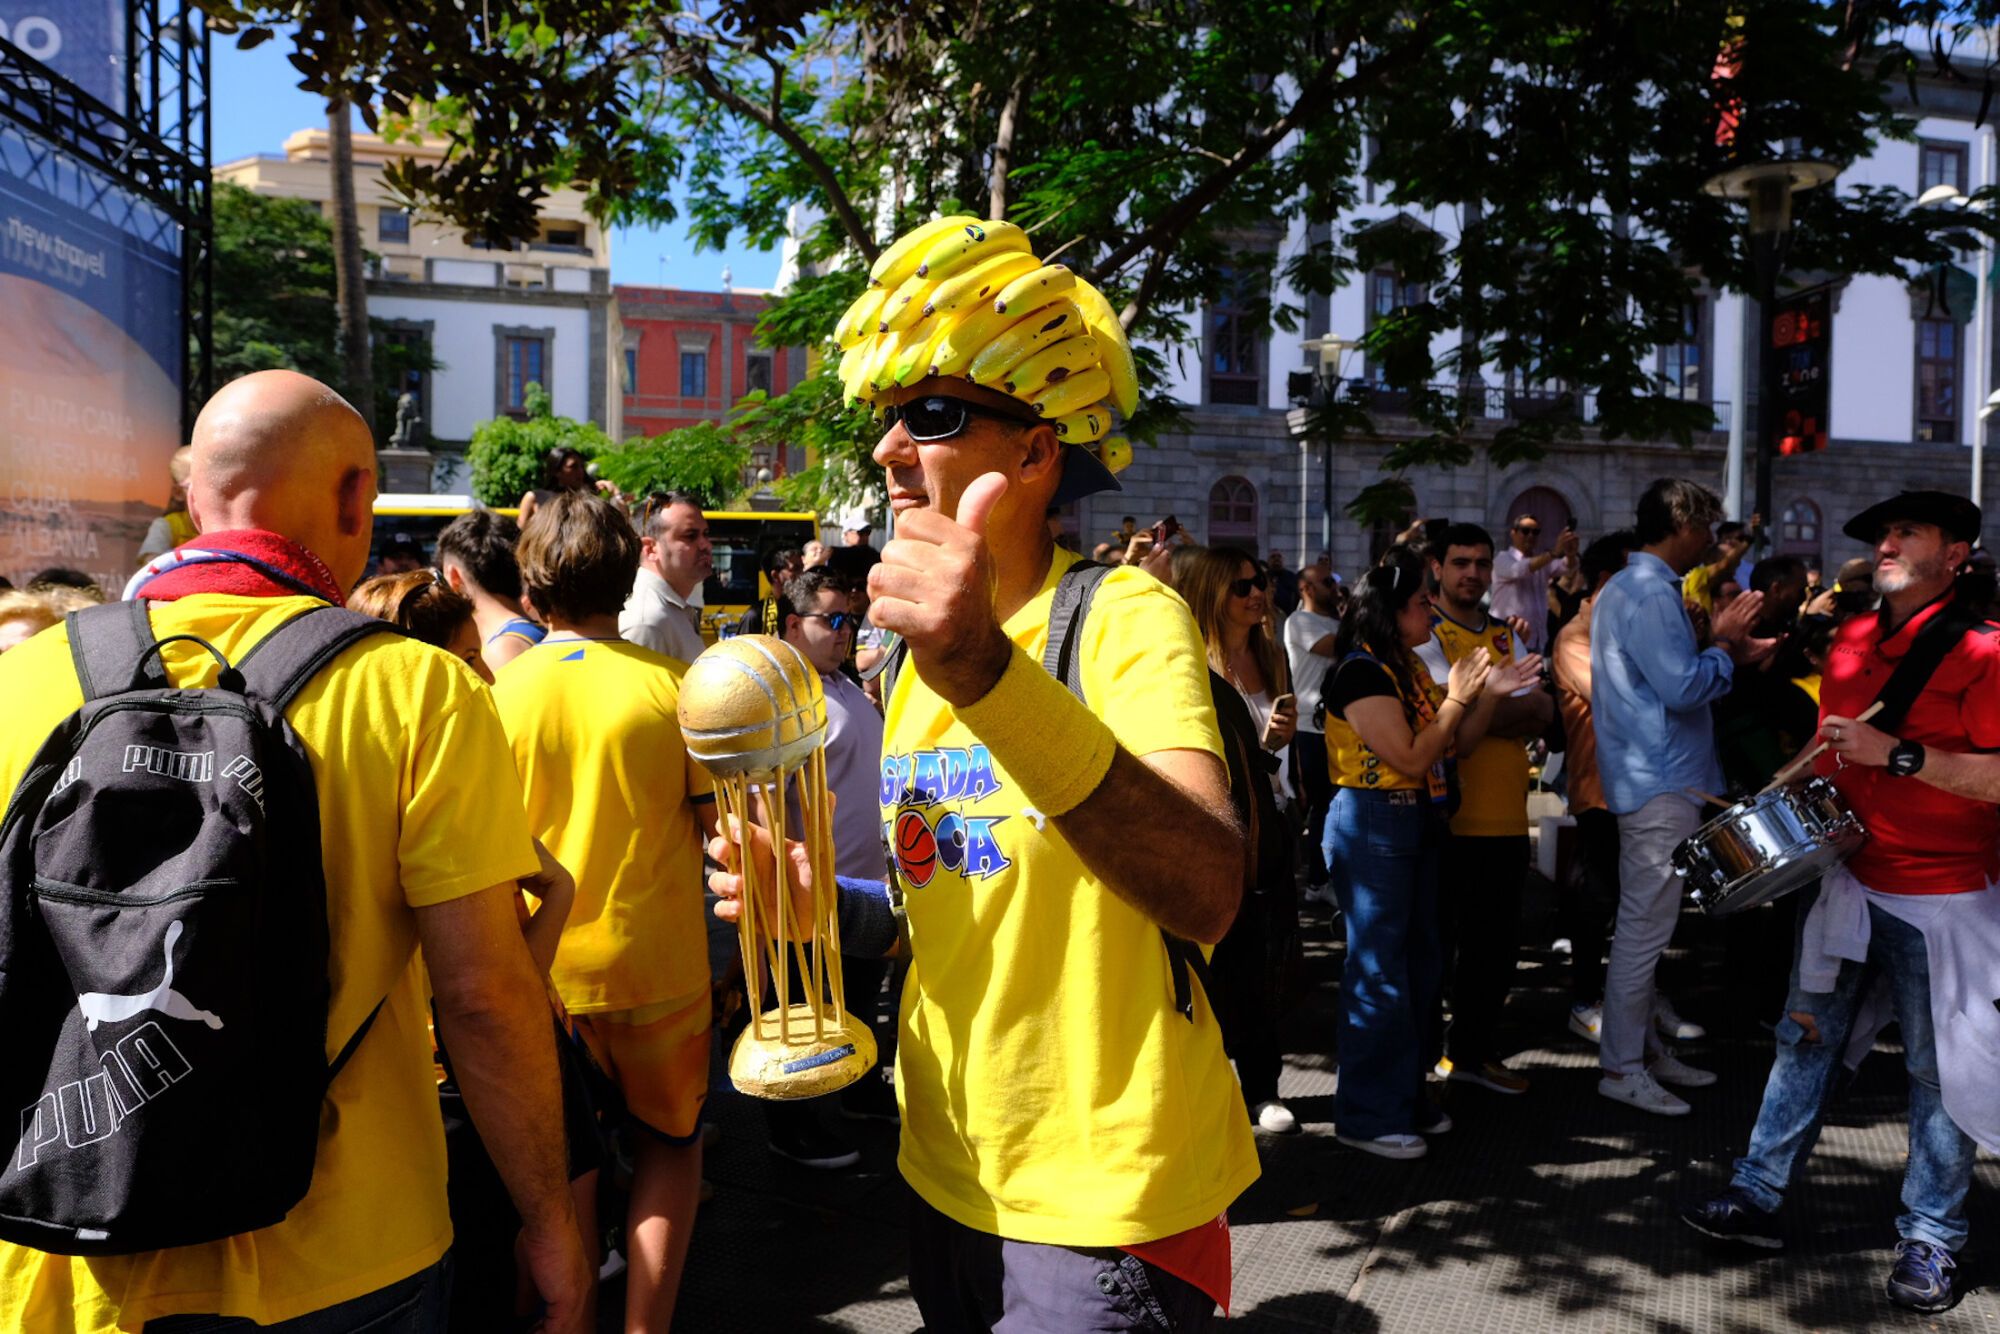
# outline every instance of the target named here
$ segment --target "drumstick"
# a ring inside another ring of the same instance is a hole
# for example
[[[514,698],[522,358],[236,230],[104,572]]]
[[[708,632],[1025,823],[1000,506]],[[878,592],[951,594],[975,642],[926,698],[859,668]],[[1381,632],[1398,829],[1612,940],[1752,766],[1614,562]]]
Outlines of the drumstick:
[[[1823,739],[1818,745],[1780,771],[1763,791],[1767,792],[1786,784],[1809,767],[1828,749],[1829,743]],[[1854,718],[1855,722],[1864,722],[1875,716],[1884,706],[1879,699]]]

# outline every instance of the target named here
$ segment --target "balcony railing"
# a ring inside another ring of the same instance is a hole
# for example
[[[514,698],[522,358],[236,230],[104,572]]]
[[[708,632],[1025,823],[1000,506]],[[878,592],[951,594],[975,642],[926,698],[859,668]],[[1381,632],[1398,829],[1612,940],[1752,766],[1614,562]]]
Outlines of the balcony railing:
[[[1597,394],[1590,391],[1577,392],[1554,389],[1527,389],[1502,385],[1438,383],[1427,386],[1432,392],[1457,399],[1463,420],[1497,426],[1538,420],[1567,419],[1587,424],[1598,420]],[[1390,419],[1410,416],[1411,393],[1352,379],[1338,382],[1339,398],[1360,408],[1372,418]],[[1288,375],[1288,397],[1296,408],[1321,404],[1325,390],[1322,381],[1310,371],[1294,371]],[[1729,427],[1731,404],[1712,400],[1704,404],[1715,413],[1714,430],[1725,431]]]

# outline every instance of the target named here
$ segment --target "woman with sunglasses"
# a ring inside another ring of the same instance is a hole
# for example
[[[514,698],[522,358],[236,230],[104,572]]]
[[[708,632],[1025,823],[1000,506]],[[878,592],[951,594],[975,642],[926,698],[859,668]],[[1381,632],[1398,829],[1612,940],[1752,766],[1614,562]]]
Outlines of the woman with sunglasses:
[[[1235,547],[1185,547],[1173,553],[1173,582],[1192,611],[1206,646],[1219,725],[1244,762],[1232,765],[1232,782],[1247,786],[1244,815],[1253,856],[1241,909],[1211,960],[1226,1050],[1234,1062],[1253,1122],[1267,1133],[1297,1133],[1297,1120],[1278,1095],[1282,1053],[1277,1032],[1282,965],[1297,940],[1297,908],[1292,839],[1280,808],[1285,791],[1280,764],[1296,726],[1286,660],[1266,628],[1267,580],[1248,553]]]
[[[1469,654],[1453,665],[1443,689],[1434,683],[1414,651],[1430,636],[1431,609],[1422,562],[1405,548],[1396,548],[1361,580],[1335,638],[1335,666],[1323,687],[1329,766],[1336,793],[1325,831],[1325,856],[1347,933],[1338,1032],[1340,1075],[1334,1104],[1338,1139],[1364,1151],[1395,1160],[1422,1157],[1427,1147],[1422,1135],[1448,1131],[1451,1119],[1424,1095],[1424,1029],[1437,1002],[1442,970],[1438,915],[1438,852],[1446,839],[1451,755],[1483,736],[1496,701],[1532,682],[1539,658],[1494,667],[1488,654]]]

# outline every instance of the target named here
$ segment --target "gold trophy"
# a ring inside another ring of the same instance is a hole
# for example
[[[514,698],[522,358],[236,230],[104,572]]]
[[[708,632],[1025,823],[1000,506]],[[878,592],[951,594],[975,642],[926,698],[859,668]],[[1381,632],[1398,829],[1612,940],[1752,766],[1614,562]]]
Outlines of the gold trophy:
[[[685,676],[679,696],[679,722],[688,750],[715,778],[724,834],[735,846],[744,886],[738,923],[750,1022],[731,1050],[728,1073],[738,1089],[755,1096],[781,1100],[812,1098],[847,1087],[876,1063],[878,1048],[867,1024],[844,1010],[831,818],[824,747],[828,722],[819,674],[794,647],[770,635],[747,635],[720,641],[697,658]],[[796,838],[807,850],[811,872],[810,916],[801,922],[779,871],[747,854],[732,831],[760,824],[768,829],[782,868],[787,838]],[[787,789],[795,795],[802,828],[788,831]],[[788,959],[796,963],[805,994],[794,996]]]

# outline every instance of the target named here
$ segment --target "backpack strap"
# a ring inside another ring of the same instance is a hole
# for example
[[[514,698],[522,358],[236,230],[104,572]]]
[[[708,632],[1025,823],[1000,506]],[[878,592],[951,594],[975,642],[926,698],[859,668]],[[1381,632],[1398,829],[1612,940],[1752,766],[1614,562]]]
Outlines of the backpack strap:
[[[1088,704],[1081,678],[1081,661],[1077,649],[1080,633],[1098,588],[1115,567],[1084,559],[1072,564],[1059,581],[1052,603],[1042,666],[1080,700]],[[1192,977],[1212,999],[1215,994],[1208,959],[1195,942],[1175,935],[1160,926],[1159,933],[1168,956],[1176,1012],[1189,1021],[1193,1020]]]
[[[402,634],[396,625],[338,607],[324,606],[307,609],[286,622],[252,647],[236,665],[244,677],[246,692],[266,701],[282,714],[299,692],[343,650],[374,634]]]
[[[1896,735],[1919,694],[1948,654],[1967,633],[1983,623],[1983,618],[1955,601],[1917,633],[1909,649],[1893,671],[1875,699],[1881,706],[1880,713],[1871,720],[1871,725],[1890,735]]]
[[[1088,560],[1079,560],[1066,571],[1059,581],[1051,606],[1048,637],[1042,661],[1043,667],[1080,699],[1084,698],[1081,680],[1081,664],[1076,652],[1077,638],[1098,588],[1114,567]]]
[[[66,615],[66,631],[76,673],[86,702],[138,688],[165,688],[169,683],[160,657],[151,651],[157,644],[144,601],[136,599],[84,608]]]

